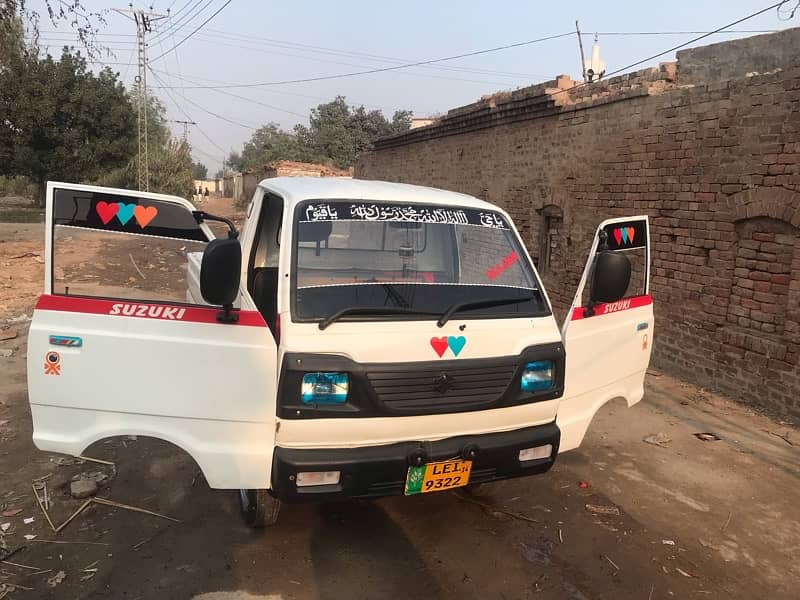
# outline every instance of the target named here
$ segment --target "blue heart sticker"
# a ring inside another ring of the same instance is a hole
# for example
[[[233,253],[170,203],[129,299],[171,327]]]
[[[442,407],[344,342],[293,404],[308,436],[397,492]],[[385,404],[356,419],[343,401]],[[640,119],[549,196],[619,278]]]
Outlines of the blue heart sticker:
[[[467,341],[465,337],[461,336],[448,336],[448,344],[451,350],[455,356],[458,356],[466,344]]]
[[[136,204],[130,204],[118,203],[118,210],[116,215],[120,222],[123,226],[133,217]]]

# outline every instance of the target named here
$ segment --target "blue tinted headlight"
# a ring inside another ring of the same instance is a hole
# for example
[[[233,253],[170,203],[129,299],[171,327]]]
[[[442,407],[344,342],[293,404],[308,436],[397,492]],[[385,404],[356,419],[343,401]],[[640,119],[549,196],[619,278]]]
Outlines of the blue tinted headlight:
[[[318,372],[316,373],[306,373],[303,377],[301,391],[301,399],[304,404],[334,404],[346,402],[349,389],[349,379],[347,373],[336,373]]]
[[[549,360],[531,362],[526,364],[521,376],[521,390],[525,392],[532,392],[546,390],[552,387],[554,374],[554,366],[553,361]]]

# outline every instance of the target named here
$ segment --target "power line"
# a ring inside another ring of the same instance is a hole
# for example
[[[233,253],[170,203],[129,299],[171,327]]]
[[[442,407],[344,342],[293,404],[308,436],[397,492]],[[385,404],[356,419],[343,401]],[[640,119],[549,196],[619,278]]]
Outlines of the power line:
[[[208,28],[206,32],[214,35],[213,41],[217,42],[220,37],[224,39],[267,46],[329,55],[365,58],[369,60],[375,60],[401,63],[412,62],[408,59],[367,53],[299,43],[282,40],[244,35],[239,34],[235,35]],[[536,74],[513,72],[454,66],[430,66],[426,68],[467,72],[494,75],[516,77],[540,77]]]
[[[562,33],[517,43],[439,58],[354,72],[281,81],[244,84],[233,84],[221,86],[182,86],[186,89],[204,89],[213,87],[238,88],[258,87],[311,82],[336,79],[376,73],[395,71],[401,69],[432,64],[500,51],[524,46],[569,36],[575,34],[572,32]]]
[[[275,89],[262,90],[263,93],[279,94],[309,99],[322,102],[326,102],[330,101],[330,97],[317,96]],[[173,73],[172,76],[183,81],[196,84],[199,81],[221,84],[225,84],[230,82],[191,75],[192,76],[177,75]],[[405,107],[389,107],[360,102],[357,100],[351,100],[355,104],[360,104],[367,107],[384,111],[411,110]],[[153,69],[161,74],[168,74],[165,70]],[[415,113],[424,113],[429,111],[422,111],[412,110]],[[219,92],[220,91],[213,87],[208,88]],[[159,86],[153,86],[155,88],[160,90]],[[181,87],[176,89],[184,91]]]
[[[222,41],[209,38],[208,41],[218,46],[225,46],[266,53],[272,56],[284,56],[317,62],[369,69],[374,68],[369,65],[357,64],[289,53],[279,52],[265,48],[256,48],[239,44],[227,43]],[[506,81],[496,81],[481,79],[469,79],[444,75],[430,73],[410,72],[400,71],[399,75],[454,81],[504,86],[508,86],[512,82]],[[194,39],[206,41],[206,38],[199,36]]]
[[[631,32],[619,31],[603,32],[603,31],[584,33],[580,34],[583,36],[653,36],[678,35],[716,34],[718,33],[733,34],[743,34],[741,33],[757,34],[774,33],[781,30],[769,29],[771,30],[745,30],[707,31],[635,31]]]
[[[226,0],[226,2],[209,17],[202,23],[180,41],[168,50],[160,55],[151,60],[158,60],[166,54],[176,49],[186,41],[206,24],[212,20],[217,15],[233,1],[231,0]]]
[[[180,13],[192,2],[190,0],[180,10],[176,12],[175,17],[178,19],[174,21],[171,19],[164,29],[156,33],[153,38],[154,40],[169,34],[173,34],[186,27],[190,27],[192,21],[204,11],[214,0],[208,0],[204,6],[198,7],[203,0],[197,0],[182,17],[177,18]]]
[[[172,102],[179,111],[185,116],[187,120],[192,120],[188,114],[176,100],[169,90],[165,88],[165,91]],[[224,153],[229,152],[220,146],[209,137],[199,125],[196,125],[197,129],[207,140],[210,143],[220,151]],[[228,120],[205,109],[190,101],[189,102],[204,111],[223,120],[229,121]],[[156,79],[163,84],[163,81],[152,68],[148,66],[148,68]],[[246,126],[239,123],[234,123],[251,130],[255,128]],[[188,101],[188,97],[183,99]]]
[[[695,43],[710,36],[724,31],[732,27],[783,5],[788,0],[781,0],[781,1],[720,27],[710,32],[706,32],[699,36],[658,53],[629,64],[606,74],[606,79],[623,72],[629,71],[635,67]],[[574,86],[546,94],[550,97],[563,93],[572,91],[576,89],[584,87],[591,84],[587,82],[582,82]]]

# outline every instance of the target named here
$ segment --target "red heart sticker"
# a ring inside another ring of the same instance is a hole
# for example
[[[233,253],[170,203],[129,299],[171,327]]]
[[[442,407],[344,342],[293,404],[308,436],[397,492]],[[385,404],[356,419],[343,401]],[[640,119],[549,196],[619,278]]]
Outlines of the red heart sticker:
[[[104,225],[108,224],[111,219],[117,214],[118,208],[118,203],[108,203],[104,201],[98,201],[95,208],[97,213],[101,220]]]
[[[445,335],[445,337],[434,337],[430,339],[430,343],[432,347],[438,355],[441,358],[448,348],[448,339]]]
[[[141,205],[137,205],[134,210],[134,216],[140,227],[145,228],[156,216],[159,210],[154,206],[150,206],[146,207]]]
[[[613,234],[618,246],[621,244],[622,236],[622,232],[620,228],[615,228]]]

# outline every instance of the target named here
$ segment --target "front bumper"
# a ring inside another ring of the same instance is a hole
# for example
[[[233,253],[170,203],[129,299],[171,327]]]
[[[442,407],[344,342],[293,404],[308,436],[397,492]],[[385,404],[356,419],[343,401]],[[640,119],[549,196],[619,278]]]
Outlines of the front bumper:
[[[423,463],[459,458],[467,458],[475,451],[469,484],[475,484],[541,473],[550,469],[558,452],[560,432],[555,422],[507,432],[453,437],[431,442],[405,442],[379,446],[329,449],[302,449],[274,448],[271,494],[285,502],[325,501],[350,498],[372,498],[395,495],[403,495],[408,468],[421,459]],[[339,484],[297,488],[295,481],[297,472],[308,471],[341,471]],[[518,460],[520,450],[551,443],[553,449],[551,457],[522,463]]]

